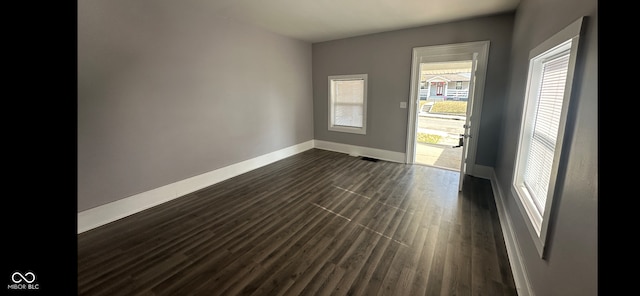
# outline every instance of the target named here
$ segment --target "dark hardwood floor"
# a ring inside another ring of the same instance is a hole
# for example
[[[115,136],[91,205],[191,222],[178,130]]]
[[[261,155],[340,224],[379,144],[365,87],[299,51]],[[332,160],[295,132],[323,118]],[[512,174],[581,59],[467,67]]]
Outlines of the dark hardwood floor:
[[[313,149],[78,235],[78,291],[80,295],[517,295],[489,181],[467,176],[462,192],[457,192],[459,173],[425,166],[400,164],[383,161],[373,162],[339,153]]]

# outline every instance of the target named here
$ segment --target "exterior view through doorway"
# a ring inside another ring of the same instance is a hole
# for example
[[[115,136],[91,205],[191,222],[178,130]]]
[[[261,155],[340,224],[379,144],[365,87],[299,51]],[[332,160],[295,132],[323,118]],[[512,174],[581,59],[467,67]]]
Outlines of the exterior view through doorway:
[[[415,163],[459,171],[462,158],[462,138],[464,134],[464,126],[467,118],[467,108],[472,66],[472,60],[463,61],[434,63],[420,63],[420,80],[416,137],[416,148]]]
[[[465,174],[474,175],[477,140],[483,97],[489,47],[489,40],[464,43],[419,47],[413,48],[412,55],[409,112],[407,128],[406,164],[421,164],[459,171],[459,191],[462,189]]]

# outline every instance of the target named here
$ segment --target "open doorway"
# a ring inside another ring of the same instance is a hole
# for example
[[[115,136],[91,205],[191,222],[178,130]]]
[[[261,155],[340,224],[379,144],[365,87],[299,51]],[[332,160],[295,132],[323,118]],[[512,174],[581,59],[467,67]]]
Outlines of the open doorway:
[[[467,107],[471,82],[472,60],[461,61],[428,63],[420,63],[420,83],[418,99],[418,111],[415,141],[416,152],[415,159],[416,164],[428,165],[456,171],[460,171],[460,165],[462,158],[462,137],[465,131],[464,127],[467,117]]]
[[[418,47],[414,48],[412,53],[411,79],[407,138],[406,163],[410,164],[432,162],[430,165],[447,168],[443,163],[449,155],[459,160],[457,169],[449,168],[460,172],[459,191],[462,189],[465,174],[474,175],[477,144],[487,65],[489,48],[489,41],[478,41],[474,42]],[[420,160],[417,155],[419,146],[422,142],[441,145],[429,147],[436,153],[431,160],[425,159]],[[455,74],[469,77],[468,82],[460,77],[447,77],[445,72],[457,72],[452,69],[465,69]],[[439,131],[435,128],[437,118],[440,125],[448,126]],[[466,112],[463,117],[460,108],[466,104]],[[450,102],[437,107],[437,101]],[[437,112],[440,118],[422,115],[435,115]],[[446,116],[451,116],[450,121],[444,121]],[[433,103],[429,102],[428,98],[433,98]],[[467,98],[463,101],[465,93]],[[471,64],[469,72],[469,61]],[[460,152],[456,151],[461,148]]]

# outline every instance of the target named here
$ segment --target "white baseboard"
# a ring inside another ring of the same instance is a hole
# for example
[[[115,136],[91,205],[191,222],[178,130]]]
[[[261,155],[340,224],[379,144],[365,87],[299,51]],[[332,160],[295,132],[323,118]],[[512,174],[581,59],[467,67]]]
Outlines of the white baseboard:
[[[528,277],[525,263],[524,263],[519,243],[513,227],[513,223],[504,203],[505,195],[503,195],[501,188],[496,176],[495,171],[492,167],[484,167],[488,169],[489,177],[494,195],[496,206],[507,251],[512,272],[518,295],[523,296],[534,296]]]
[[[314,140],[314,147],[320,149],[349,154],[349,155],[369,157],[393,162],[401,163],[405,163],[405,153],[398,152],[379,149],[352,145],[332,142],[319,140]]]
[[[473,173],[470,175],[477,177],[489,180],[491,180],[493,172],[493,168],[488,166],[480,165],[475,164],[473,169]]]
[[[239,175],[285,158],[305,151],[314,148],[314,141],[311,140],[285,148],[247,160],[186,179],[138,194],[87,210],[78,213],[77,230],[78,234],[117,220],[190,193]]]

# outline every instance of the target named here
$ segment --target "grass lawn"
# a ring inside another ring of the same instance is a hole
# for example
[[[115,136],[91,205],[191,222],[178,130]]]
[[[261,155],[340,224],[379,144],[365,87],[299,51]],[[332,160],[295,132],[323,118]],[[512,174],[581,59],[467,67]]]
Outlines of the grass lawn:
[[[440,140],[442,137],[439,135],[430,134],[424,133],[417,133],[417,142],[424,143],[437,144]]]
[[[467,105],[467,101],[442,101],[440,102],[435,102],[430,111],[430,113],[435,113],[456,114],[462,114],[462,115],[466,114]]]

